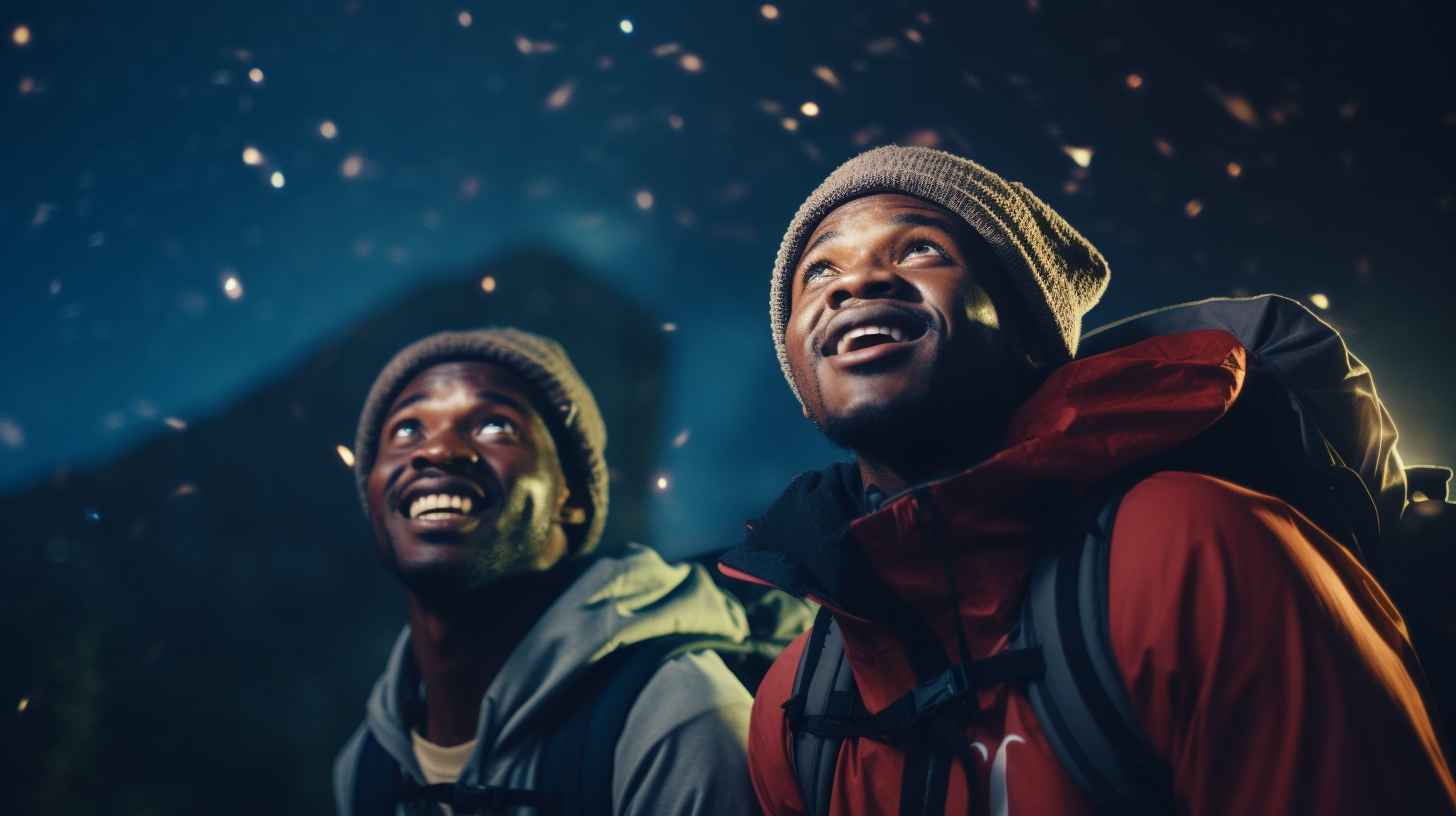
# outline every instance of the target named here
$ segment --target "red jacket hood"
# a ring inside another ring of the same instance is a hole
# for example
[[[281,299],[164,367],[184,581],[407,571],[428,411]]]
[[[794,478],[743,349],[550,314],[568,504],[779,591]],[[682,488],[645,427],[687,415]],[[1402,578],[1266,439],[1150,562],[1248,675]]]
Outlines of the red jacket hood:
[[[1045,538],[1046,522],[1071,506],[1072,499],[1134,463],[1194,437],[1224,416],[1239,394],[1245,370],[1245,350],[1232,335],[1221,331],[1198,331],[1156,338],[1063,365],[1015,415],[1001,453],[968,471],[898,497],[875,512],[856,519],[837,537],[809,543],[759,528],[746,544],[723,557],[724,572],[818,599],[836,610],[865,703],[872,712],[884,707],[915,684],[904,629],[878,607],[861,605],[856,596],[887,588],[902,620],[910,610],[930,627],[944,652],[941,661],[957,654],[951,595],[941,558],[926,542],[922,530],[928,512],[949,555],[955,579],[955,595],[972,656],[979,659],[1002,648],[1019,610],[1023,586]],[[859,563],[858,578],[836,580]]]

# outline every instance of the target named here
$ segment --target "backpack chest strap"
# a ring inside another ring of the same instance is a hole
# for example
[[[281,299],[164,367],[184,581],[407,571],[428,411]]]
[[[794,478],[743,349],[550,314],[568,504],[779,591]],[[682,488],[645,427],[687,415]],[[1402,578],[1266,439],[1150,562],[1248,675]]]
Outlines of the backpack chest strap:
[[[874,715],[874,719],[888,736],[899,736],[919,725],[930,722],[943,715],[973,713],[979,710],[975,697],[978,690],[1017,680],[1039,676],[1045,672],[1046,665],[1040,645],[1005,651],[984,659],[956,664],[934,678],[918,684],[884,709]]]
[[[461,783],[440,783],[417,788],[409,794],[401,797],[400,801],[420,800],[449,805],[454,812],[463,814],[496,812],[508,808],[534,808],[538,814],[550,814],[560,812],[562,805],[562,796],[556,792],[473,785]]]
[[[974,696],[977,690],[1044,674],[1046,666],[1040,645],[1005,651],[984,659],[954,665],[936,677],[917,685],[880,712],[873,714],[866,709],[856,689],[830,692],[822,712],[809,713],[806,694],[801,692],[782,704],[792,732],[804,731],[827,738],[899,736],[944,714],[961,714],[978,710]]]

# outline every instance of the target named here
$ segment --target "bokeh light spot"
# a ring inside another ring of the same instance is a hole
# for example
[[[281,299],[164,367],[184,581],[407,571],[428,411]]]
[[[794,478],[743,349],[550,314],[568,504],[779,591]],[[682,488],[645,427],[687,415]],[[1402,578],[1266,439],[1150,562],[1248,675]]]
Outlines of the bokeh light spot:
[[[820,111],[819,107],[815,102],[807,101],[800,106],[800,110],[805,116],[812,117],[817,115]]]
[[[481,284],[482,290],[488,293],[496,291],[497,286],[497,280],[492,276],[487,275],[482,279]]]
[[[25,46],[31,41],[31,31],[27,26],[22,24],[15,27],[12,32],[12,41],[19,46]]]
[[[242,159],[245,164],[252,165],[258,165],[262,163],[263,157],[260,151],[256,148],[252,146],[247,146],[242,153]]]
[[[763,4],[759,10],[761,15],[766,19],[773,20],[778,18],[780,13],[778,8],[771,4]]]
[[[1309,300],[1313,305],[1322,310],[1326,310],[1329,308],[1330,304],[1329,298],[1324,294],[1320,293],[1314,293],[1309,296]]]
[[[275,188],[282,188],[285,183],[285,177],[280,171],[274,171],[270,177],[270,184]]]
[[[629,34],[633,32],[634,26],[632,22],[628,19],[624,19],[619,22],[619,27],[622,32]]]
[[[338,134],[337,126],[331,121],[326,120],[320,124],[319,131],[322,136],[327,139],[334,139]]]
[[[467,11],[461,11],[458,15],[457,19],[460,26],[469,28],[473,21],[472,15]]]
[[[337,454],[344,464],[349,467],[353,467],[355,463],[355,456],[351,449],[343,445],[337,445],[336,450]]]
[[[1062,149],[1073,161],[1078,167],[1083,168],[1089,167],[1095,151],[1089,147],[1062,146]]]
[[[250,80],[256,84],[262,83],[264,79],[264,74],[261,69],[255,67],[250,70],[248,75]]]
[[[637,191],[634,197],[635,202],[638,207],[643,210],[648,210],[654,205],[654,198],[652,193],[646,189],[642,189]]]

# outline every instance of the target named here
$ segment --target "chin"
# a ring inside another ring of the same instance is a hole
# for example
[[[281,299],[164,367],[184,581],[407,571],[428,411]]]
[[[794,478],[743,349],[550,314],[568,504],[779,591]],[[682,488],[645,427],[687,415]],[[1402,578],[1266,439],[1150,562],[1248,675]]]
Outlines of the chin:
[[[924,390],[908,393],[902,392],[887,399],[869,396],[855,400],[851,407],[827,413],[821,428],[830,442],[847,449],[872,453],[918,443],[928,424],[932,424],[933,407]]]
[[[464,596],[506,578],[537,571],[541,555],[539,547],[521,546],[516,542],[498,539],[490,543],[474,543],[442,544],[430,541],[411,541],[403,547],[389,546],[385,559],[388,567],[411,593],[422,597],[447,598]]]

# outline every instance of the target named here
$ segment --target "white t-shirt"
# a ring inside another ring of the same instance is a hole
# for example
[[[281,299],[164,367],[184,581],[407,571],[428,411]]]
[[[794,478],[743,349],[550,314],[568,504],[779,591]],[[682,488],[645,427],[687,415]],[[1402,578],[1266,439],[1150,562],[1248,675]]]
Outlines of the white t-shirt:
[[[430,742],[417,731],[411,731],[414,754],[428,784],[454,783],[460,775],[476,744],[474,740],[455,746],[443,747]]]

